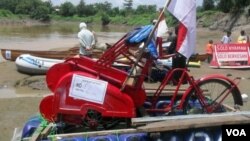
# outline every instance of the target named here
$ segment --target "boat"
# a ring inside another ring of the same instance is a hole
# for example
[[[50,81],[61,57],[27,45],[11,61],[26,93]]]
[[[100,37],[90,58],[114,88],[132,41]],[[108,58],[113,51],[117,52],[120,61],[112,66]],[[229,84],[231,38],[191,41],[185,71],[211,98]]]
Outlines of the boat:
[[[189,61],[194,62],[198,62],[199,61],[203,62],[208,58],[208,54],[196,54],[192,55],[189,59]]]
[[[77,55],[79,51],[79,47],[74,47],[68,50],[58,51],[44,51],[30,50],[26,50],[8,49],[1,49],[1,53],[4,59],[7,60],[11,61],[15,61],[17,57],[23,54],[29,54],[38,57],[46,58],[57,59],[65,59],[69,57],[71,57]],[[94,58],[98,58],[102,55],[103,51],[99,50],[94,50],[93,52],[93,56]]]
[[[33,56],[29,54],[22,54],[16,58],[15,62],[17,69],[19,72],[31,75],[45,75],[49,68],[58,63],[60,63],[64,61],[65,60],[55,59],[45,58]]]

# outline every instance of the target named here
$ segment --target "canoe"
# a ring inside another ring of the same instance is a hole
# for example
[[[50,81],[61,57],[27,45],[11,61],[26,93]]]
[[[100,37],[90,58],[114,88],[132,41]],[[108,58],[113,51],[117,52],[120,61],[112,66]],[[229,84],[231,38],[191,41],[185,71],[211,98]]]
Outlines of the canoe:
[[[38,57],[46,58],[57,59],[65,59],[69,57],[71,57],[77,55],[79,51],[79,47],[75,47],[68,50],[60,51],[43,51],[25,50],[7,49],[1,49],[1,53],[2,55],[5,60],[15,61],[17,57],[23,54],[29,54]],[[98,50],[94,50],[93,53],[93,57],[98,58],[103,54],[103,51]]]
[[[192,55],[189,59],[189,61],[194,62],[198,62],[199,61],[204,62],[208,57],[208,55],[206,54],[196,54]]]
[[[65,60],[53,59],[45,58],[33,56],[29,54],[22,54],[16,58],[15,62],[17,69],[19,72],[31,75],[45,75],[49,68],[58,63],[60,63],[64,61]]]
[[[4,59],[6,60],[15,61],[17,57],[23,54],[28,54],[33,55],[39,57],[49,58],[56,59],[64,59],[68,57],[76,55],[78,52],[78,50],[77,49],[66,51],[40,51],[28,50],[24,50],[8,49],[1,49],[1,53]]]

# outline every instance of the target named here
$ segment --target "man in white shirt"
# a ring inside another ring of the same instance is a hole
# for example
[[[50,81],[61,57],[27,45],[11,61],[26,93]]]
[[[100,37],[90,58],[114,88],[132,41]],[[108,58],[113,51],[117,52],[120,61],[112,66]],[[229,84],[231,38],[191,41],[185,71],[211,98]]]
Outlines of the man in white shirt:
[[[80,22],[79,29],[80,27],[80,32],[78,33],[78,37],[80,44],[79,54],[82,55],[91,57],[92,53],[92,49],[95,44],[95,38],[93,33],[87,29],[87,25],[83,22],[81,24]]]
[[[231,36],[231,32],[229,31],[227,31],[227,35],[224,35],[221,40],[221,43],[226,44],[230,43],[232,41]]]

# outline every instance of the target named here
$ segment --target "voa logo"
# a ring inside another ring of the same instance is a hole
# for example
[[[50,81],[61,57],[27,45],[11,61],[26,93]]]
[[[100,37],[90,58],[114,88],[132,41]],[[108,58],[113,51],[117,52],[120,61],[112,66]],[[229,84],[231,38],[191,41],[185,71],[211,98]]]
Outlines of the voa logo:
[[[246,136],[246,133],[244,129],[226,129],[226,132],[228,136]]]

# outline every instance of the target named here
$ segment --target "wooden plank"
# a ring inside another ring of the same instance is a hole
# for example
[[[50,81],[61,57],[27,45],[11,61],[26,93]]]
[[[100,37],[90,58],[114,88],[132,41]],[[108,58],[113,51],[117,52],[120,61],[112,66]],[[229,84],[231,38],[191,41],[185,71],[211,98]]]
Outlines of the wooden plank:
[[[24,140],[34,141],[37,141],[41,139],[43,137],[47,137],[47,136],[54,125],[53,123],[48,124],[50,125],[45,126],[39,125],[39,126],[35,131],[31,137]]]
[[[45,127],[44,127],[40,125],[39,126],[36,130],[35,130],[33,134],[29,140],[30,141],[38,141],[39,140],[41,136],[41,132],[43,131]]]
[[[164,116],[150,117],[146,117],[134,118],[133,117],[131,121],[133,126],[145,125],[146,124],[154,122],[158,122],[168,120],[182,120],[191,119],[204,118],[209,117],[213,118],[222,117],[226,118],[230,116],[237,115],[242,115],[250,117],[250,111],[239,111],[235,112],[231,112],[219,113],[203,114],[186,115],[170,116]]]
[[[42,138],[43,137],[47,137],[54,125],[54,123],[51,123],[47,126],[46,127],[41,133]]]
[[[87,132],[71,133],[66,134],[62,134],[52,135],[48,136],[49,139],[53,139],[53,141],[58,140],[65,138],[77,137],[81,136],[79,137],[84,137],[99,136],[107,135],[112,134],[121,134],[130,133],[134,133],[139,132],[135,129],[131,128],[130,129],[126,129],[110,130],[99,131]]]
[[[194,128],[209,127],[219,126],[224,125],[239,124],[243,124],[250,123],[250,118],[249,114],[247,115],[241,114],[243,115],[238,114],[240,115],[235,114],[237,115],[225,116],[217,116],[216,118],[212,116],[210,116],[199,118],[192,118],[183,120],[183,119],[168,120],[157,122],[147,124],[146,126],[138,127],[137,130],[143,132],[158,132],[175,130],[186,129]]]

